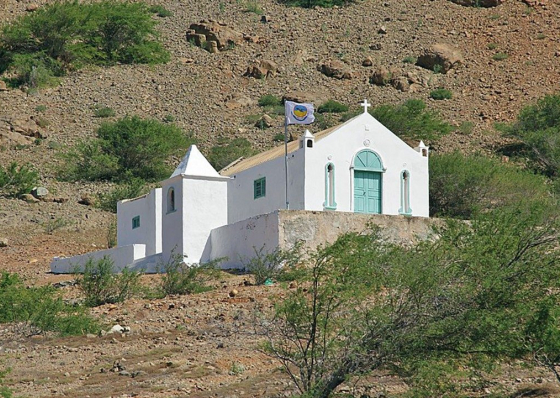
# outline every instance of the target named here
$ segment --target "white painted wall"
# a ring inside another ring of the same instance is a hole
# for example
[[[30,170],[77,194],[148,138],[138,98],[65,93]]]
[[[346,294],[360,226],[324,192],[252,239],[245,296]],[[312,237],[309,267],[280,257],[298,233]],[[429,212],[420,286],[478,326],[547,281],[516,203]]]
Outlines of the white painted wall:
[[[263,247],[263,253],[272,252],[278,247],[279,241],[279,215],[278,211],[257,216],[218,228],[213,230],[211,234],[211,247],[210,258],[215,259],[223,257],[229,258],[219,264],[223,268],[242,268],[247,261],[255,255],[255,249],[259,250]]]
[[[265,214],[280,209],[285,209],[285,177],[284,156],[282,156],[232,176],[228,186],[228,223],[234,223],[256,215]],[[288,198],[291,209],[304,209],[304,186],[305,182],[304,159],[302,151],[297,151],[288,155],[288,167],[289,171],[288,178]],[[254,199],[254,181],[266,176],[266,196]]]
[[[51,272],[56,273],[67,273],[82,272],[85,264],[89,259],[99,260],[108,255],[114,262],[114,268],[116,272],[119,272],[127,266],[131,264],[136,260],[142,259],[146,257],[146,246],[142,244],[135,244],[121,247],[117,247],[109,249],[84,254],[67,258],[55,257],[51,263]]]
[[[182,181],[184,197],[182,202],[184,207],[183,216],[183,252],[187,257],[187,262],[192,263],[198,263],[210,261],[209,252],[205,250],[206,246],[210,244],[210,234],[213,229],[227,224],[228,212],[227,193],[229,177],[194,177],[184,176]]]
[[[162,194],[161,188],[151,189],[150,194],[134,199],[129,199],[117,202],[117,238],[118,246],[125,246],[133,244],[146,244],[146,255],[150,255],[160,253],[162,249],[162,229],[161,216]],[[132,229],[132,219],[137,216],[140,216],[140,227]]]
[[[325,201],[325,167],[330,161],[335,167],[335,198],[338,211],[354,212],[353,183],[354,173],[353,166],[354,158],[358,152],[364,149],[372,150],[378,154],[381,159],[386,170],[382,175],[382,214],[398,215],[401,204],[401,174],[404,170],[408,170],[410,174],[410,201],[413,216],[429,217],[428,172],[428,158],[424,157],[397,137],[369,114],[364,114],[359,117],[348,122],[336,131],[315,143],[314,148],[305,148],[305,210],[324,210],[323,205]]]
[[[168,261],[172,254],[182,254],[186,263],[197,263],[209,261],[208,252],[204,250],[209,243],[211,230],[227,224],[227,216],[228,208],[227,201],[228,177],[193,176],[183,175],[179,175],[162,182],[163,197],[162,214],[162,243],[163,260]],[[168,213],[168,191],[172,186],[175,191],[176,210]]]
[[[183,234],[183,213],[185,208],[183,200],[183,191],[182,176],[178,175],[162,182],[162,246],[163,260],[168,261],[172,253],[176,254],[180,254],[184,253]],[[173,188],[175,193],[175,211],[170,211],[168,207],[168,194],[170,188]]]

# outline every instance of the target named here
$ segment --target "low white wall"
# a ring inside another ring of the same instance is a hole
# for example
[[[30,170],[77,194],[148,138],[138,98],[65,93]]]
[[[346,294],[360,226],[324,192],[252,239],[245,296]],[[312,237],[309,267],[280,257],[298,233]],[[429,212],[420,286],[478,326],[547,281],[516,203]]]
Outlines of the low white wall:
[[[110,257],[114,262],[114,268],[115,272],[119,272],[127,266],[133,264],[135,260],[144,259],[145,257],[146,245],[142,244],[134,244],[121,247],[117,247],[109,249],[84,254],[67,258],[55,257],[51,263],[50,267],[52,273],[67,273],[82,272],[85,264],[89,259],[99,260],[106,256]]]
[[[263,253],[274,251],[278,247],[279,241],[279,236],[278,211],[271,213],[253,217],[228,225],[212,230],[210,238],[210,258],[215,259],[223,257],[229,258],[219,265],[223,268],[243,268],[244,264],[255,255],[255,250],[259,250],[263,247]]]

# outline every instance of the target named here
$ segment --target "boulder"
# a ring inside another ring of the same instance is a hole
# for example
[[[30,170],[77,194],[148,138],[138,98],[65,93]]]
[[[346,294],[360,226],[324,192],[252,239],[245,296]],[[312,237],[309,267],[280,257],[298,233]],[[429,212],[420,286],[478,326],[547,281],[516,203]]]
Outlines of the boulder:
[[[77,202],[80,204],[88,206],[94,206],[96,201],[95,198],[87,194],[84,195],[82,195],[80,200]]]
[[[33,12],[37,10],[39,7],[39,5],[35,3],[33,3],[26,6],[25,11],[29,12]]]
[[[287,93],[283,96],[283,101],[291,101],[301,103],[313,103],[316,109],[321,105],[328,101],[331,97],[329,93],[319,89],[315,91],[291,91]]]
[[[477,7],[484,7],[488,8],[491,7],[495,7],[503,3],[506,0],[451,0],[451,2],[464,6]]]
[[[328,77],[332,77],[338,79],[352,79],[354,76],[354,72],[343,62],[339,60],[329,60],[319,65],[318,70],[322,73]]]
[[[464,61],[462,54],[457,48],[445,43],[438,43],[433,45],[429,48],[424,50],[423,54],[419,56],[416,65],[434,71],[438,71],[442,73],[446,73],[453,68],[463,63]]]
[[[408,92],[410,89],[410,84],[408,78],[404,76],[401,76],[396,78],[391,81],[391,85],[398,90],[402,92]]]
[[[370,83],[381,86],[387,85],[391,80],[393,76],[393,74],[390,70],[383,66],[379,66],[373,73],[370,78]]]
[[[43,199],[47,196],[49,192],[48,192],[47,188],[43,187],[34,187],[31,193],[35,198],[39,199]]]
[[[246,73],[245,71],[245,76],[253,77],[258,79],[274,76],[278,71],[278,65],[274,61],[266,60],[262,60],[256,62],[252,65],[248,67]]]
[[[367,57],[367,58],[363,60],[362,65],[362,66],[366,67],[370,67],[373,66],[373,59],[371,57]]]
[[[235,109],[244,108],[248,107],[253,105],[255,101],[247,97],[242,95],[236,94],[231,99],[227,100],[226,105],[227,108],[231,110]]]
[[[26,202],[29,203],[36,203],[40,201],[31,194],[22,194],[20,198]]]
[[[8,245],[8,239],[3,237],[0,237],[0,248],[3,247],[7,247]]]
[[[234,46],[243,42],[244,38],[243,34],[229,27],[224,23],[211,20],[202,20],[201,22],[191,24],[186,33],[186,39],[191,42],[200,47],[204,47],[210,50],[211,49],[215,48],[219,51],[222,51],[233,48]],[[215,42],[216,44],[211,44],[211,42]]]
[[[1,80],[0,81],[0,91],[8,91],[8,89],[5,81]]]
[[[256,127],[263,128],[269,128],[273,126],[274,126],[274,122],[273,118],[266,114],[264,114],[255,124]]]

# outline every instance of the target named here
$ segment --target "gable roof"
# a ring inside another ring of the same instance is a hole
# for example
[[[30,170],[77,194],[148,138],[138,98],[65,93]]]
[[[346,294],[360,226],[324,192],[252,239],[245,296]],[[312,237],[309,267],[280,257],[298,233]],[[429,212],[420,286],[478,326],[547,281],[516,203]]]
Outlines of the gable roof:
[[[211,165],[198,149],[195,145],[191,145],[182,160],[173,173],[170,178],[180,175],[200,176],[209,177],[221,177],[218,173]]]
[[[256,166],[285,155],[284,145],[281,145],[246,159],[243,159],[228,166],[218,172],[224,176],[231,176]],[[315,138],[315,142],[319,141],[345,125],[361,117],[365,114],[372,118],[372,116],[366,113],[363,113],[350,119],[344,123],[319,132],[313,135]],[[291,153],[296,151],[300,148],[300,144],[299,140],[295,140],[288,143],[287,153]]]

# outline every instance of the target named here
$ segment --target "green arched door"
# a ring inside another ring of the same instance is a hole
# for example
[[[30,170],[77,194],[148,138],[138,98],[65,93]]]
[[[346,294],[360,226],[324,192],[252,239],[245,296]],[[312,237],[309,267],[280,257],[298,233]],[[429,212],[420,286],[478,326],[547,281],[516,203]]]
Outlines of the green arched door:
[[[359,213],[376,214],[381,214],[382,210],[382,173],[383,169],[381,161],[378,155],[372,151],[368,150],[362,150],[356,156],[354,162],[354,211]]]

